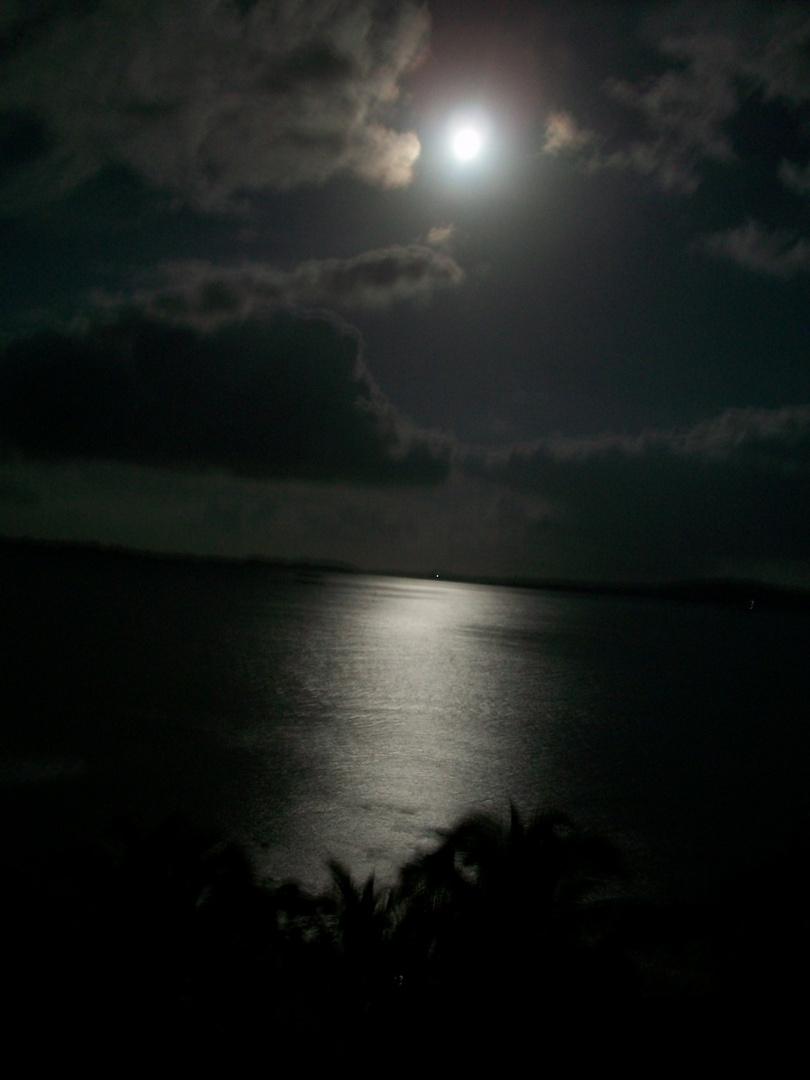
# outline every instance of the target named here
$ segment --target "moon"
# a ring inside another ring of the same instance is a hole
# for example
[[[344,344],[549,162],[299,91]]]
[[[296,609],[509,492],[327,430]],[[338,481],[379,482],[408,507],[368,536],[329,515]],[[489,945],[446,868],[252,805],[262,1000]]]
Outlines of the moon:
[[[482,139],[480,134],[475,128],[469,127],[463,127],[454,136],[452,142],[453,151],[457,159],[461,161],[466,161],[475,157],[480,151],[482,144]]]

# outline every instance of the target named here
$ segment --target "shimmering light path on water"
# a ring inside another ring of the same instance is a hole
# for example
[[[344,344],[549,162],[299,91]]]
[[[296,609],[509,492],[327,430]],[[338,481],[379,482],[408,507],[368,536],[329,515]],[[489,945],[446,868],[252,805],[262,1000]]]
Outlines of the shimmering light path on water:
[[[258,713],[248,741],[262,750],[249,801],[249,817],[267,842],[266,865],[274,871],[319,879],[328,853],[342,858],[359,873],[375,871],[383,877],[470,809],[506,811],[511,798],[524,810],[556,803],[584,821],[618,836],[650,878],[663,879],[677,892],[765,849],[776,823],[801,830],[808,806],[803,778],[808,748],[804,714],[806,620],[778,616],[749,619],[736,610],[404,579],[333,577],[299,589],[282,659],[266,667],[268,711]],[[276,653],[277,619],[257,610],[247,654]]]
[[[10,843],[48,842],[75,825],[98,834],[119,814],[147,824],[174,813],[213,822],[249,844],[266,873],[321,884],[330,856],[344,860],[358,876],[374,871],[384,878],[467,812],[484,809],[506,814],[511,799],[525,812],[551,803],[621,840],[647,880],[672,893],[690,892],[810,835],[810,734],[808,727],[810,619],[794,614],[357,575],[303,575],[248,566],[236,567],[68,553],[23,557],[5,567],[3,620],[8,715],[0,758],[0,788],[11,815]]]
[[[378,579],[336,579],[318,587],[318,602],[303,607],[295,636],[297,647],[282,666],[282,725],[270,724],[271,741],[284,740],[284,769],[297,777],[297,792],[273,857],[293,864],[300,856],[300,836],[319,836],[324,850],[339,852],[361,870],[386,871],[413,852],[415,842],[435,839],[434,828],[448,826],[471,806],[504,811],[510,796],[526,804],[564,794],[556,728],[576,709],[568,671],[543,639],[558,631],[560,602],[533,594],[451,583]],[[253,797],[252,814],[260,816],[266,786],[260,783]],[[268,746],[268,787],[275,788],[278,774]],[[260,722],[252,736],[260,743],[269,735]]]

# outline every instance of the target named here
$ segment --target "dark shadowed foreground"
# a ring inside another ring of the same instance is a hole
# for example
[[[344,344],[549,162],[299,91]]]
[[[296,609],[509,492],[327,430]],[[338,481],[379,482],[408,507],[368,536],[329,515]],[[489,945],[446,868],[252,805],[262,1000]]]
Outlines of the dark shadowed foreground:
[[[772,1063],[801,1041],[807,993],[803,979],[810,956],[806,898],[806,863],[798,858],[738,880],[708,905],[659,905],[631,898],[620,852],[606,839],[581,831],[563,814],[545,811],[525,824],[514,810],[507,825],[490,816],[471,816],[443,835],[436,849],[405,866],[391,889],[355,883],[344,866],[332,864],[332,889],[311,896],[294,883],[260,883],[243,851],[181,821],[171,821],[146,836],[121,823],[103,844],[78,846],[41,866],[4,865],[4,981],[8,992],[6,1052],[23,1053],[32,1071],[43,1065],[116,1072],[120,1067],[161,1065],[189,1074],[233,1067],[305,1070],[311,1065],[373,1068],[385,1075],[431,1075],[475,1065],[561,1075],[579,1067],[618,1067],[624,1075],[695,1076],[762,1054]]]

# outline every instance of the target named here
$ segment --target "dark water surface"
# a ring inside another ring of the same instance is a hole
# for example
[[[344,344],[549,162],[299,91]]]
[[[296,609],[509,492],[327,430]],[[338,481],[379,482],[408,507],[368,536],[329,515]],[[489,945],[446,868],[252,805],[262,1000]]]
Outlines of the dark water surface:
[[[551,803],[622,840],[646,884],[671,894],[688,894],[810,836],[809,617],[668,602],[555,594],[520,589],[351,575],[321,575],[65,551],[47,555],[19,551],[3,558],[2,579],[3,732],[0,767],[7,847],[45,846],[77,831],[101,831],[120,813],[146,825],[176,812],[211,822],[247,843],[267,874],[322,883],[328,856],[341,858],[359,875],[375,870],[383,878],[462,815],[475,808],[506,812],[510,799],[525,811]]]

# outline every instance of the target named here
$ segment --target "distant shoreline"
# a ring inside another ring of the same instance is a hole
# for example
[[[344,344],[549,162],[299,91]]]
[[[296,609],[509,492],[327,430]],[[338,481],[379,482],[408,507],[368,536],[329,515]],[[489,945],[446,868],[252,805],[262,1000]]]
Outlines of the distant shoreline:
[[[437,574],[382,569],[366,569],[338,561],[274,558],[259,556],[198,555],[193,553],[159,552],[94,542],[47,540],[27,538],[0,537],[0,555],[23,554],[108,558],[155,563],[237,568],[251,567],[305,574],[335,573],[395,577],[417,580],[486,585],[576,594],[597,595],[720,605],[749,611],[770,610],[810,612],[810,591],[745,579],[715,578],[646,582],[590,581],[491,575]]]

